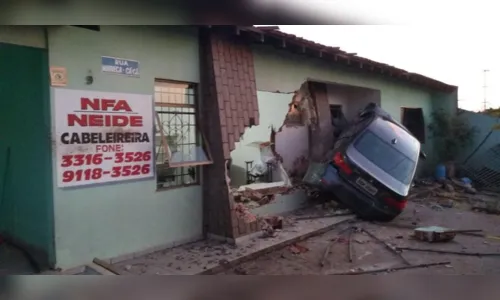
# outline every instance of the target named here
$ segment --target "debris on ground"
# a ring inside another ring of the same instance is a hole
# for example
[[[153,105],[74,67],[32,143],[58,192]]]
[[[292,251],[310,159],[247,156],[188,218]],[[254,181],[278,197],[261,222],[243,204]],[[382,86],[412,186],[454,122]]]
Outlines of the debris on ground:
[[[338,210],[333,213],[327,214],[308,216],[306,216],[296,217],[295,220],[310,220],[315,219],[328,218],[341,216],[352,215],[353,213],[349,210]]]
[[[473,252],[457,251],[446,250],[434,249],[414,248],[410,247],[397,247],[398,250],[405,251],[411,251],[428,252],[444,254],[464,255],[465,256],[500,256],[500,253],[494,253],[496,252],[490,253]]]
[[[431,226],[429,227],[421,227],[414,229],[414,233],[413,237],[418,240],[428,242],[448,242],[454,239],[456,233],[450,231],[449,229],[437,226]]]
[[[448,242],[454,239],[457,234],[462,233],[479,233],[483,231],[479,229],[470,229],[456,230],[442,227],[438,226],[430,226],[428,227],[420,227],[414,229],[413,237],[418,240],[432,243],[435,242]]]
[[[309,250],[308,248],[299,244],[293,244],[289,246],[289,250],[292,254],[296,255],[308,252]]]
[[[322,256],[319,264],[320,264],[321,267],[325,266],[327,260],[331,250],[331,247],[334,243],[341,242],[343,241],[342,236],[342,234],[348,231],[350,231],[354,228],[352,226],[348,226],[348,227],[344,229],[339,232],[337,237],[328,242],[328,243]]]
[[[462,206],[468,207],[473,210],[493,214],[500,214],[500,194],[487,191],[479,191],[473,187],[472,181],[466,177],[460,178],[443,178],[439,180],[429,179],[416,179],[408,197],[409,200],[426,205],[437,211],[443,211],[444,209]]]
[[[280,216],[273,216],[271,217],[266,217],[260,218],[259,223],[261,229],[263,233],[262,238],[275,237],[276,237],[278,231],[283,229],[284,218]]]
[[[398,267],[387,268],[368,270],[352,271],[348,272],[336,273],[331,273],[325,275],[353,275],[372,274],[388,272],[392,272],[401,270],[412,269],[421,268],[425,268],[433,266],[450,265],[449,261],[445,262],[431,263],[429,263],[414,265],[410,265]]]

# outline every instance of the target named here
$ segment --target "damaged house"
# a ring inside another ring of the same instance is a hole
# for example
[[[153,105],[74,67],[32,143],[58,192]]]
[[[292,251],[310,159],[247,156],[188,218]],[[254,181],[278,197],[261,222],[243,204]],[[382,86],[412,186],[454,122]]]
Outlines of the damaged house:
[[[215,238],[233,243],[264,228],[260,217],[278,215],[298,209],[306,203],[308,191],[301,187],[300,181],[311,161],[321,160],[332,146],[334,131],[369,103],[376,103],[407,127],[420,141],[429,159],[418,168],[420,173],[433,163],[433,142],[427,133],[427,125],[433,110],[442,109],[454,113],[457,108],[457,88],[433,79],[281,32],[275,28],[224,26],[83,26],[0,26],[0,59],[5,56],[0,73],[3,93],[13,102],[4,101],[0,110],[3,132],[0,150],[0,233],[2,237],[27,249],[41,269],[54,268],[67,269],[88,263],[97,257],[112,263],[205,238]],[[37,155],[33,156],[33,145],[37,145]],[[67,139],[68,132],[77,137]]]

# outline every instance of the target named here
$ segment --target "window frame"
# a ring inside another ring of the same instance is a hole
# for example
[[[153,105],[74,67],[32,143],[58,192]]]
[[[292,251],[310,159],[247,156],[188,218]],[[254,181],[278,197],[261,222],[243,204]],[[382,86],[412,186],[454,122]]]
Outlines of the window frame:
[[[157,191],[189,186],[194,185],[198,185],[201,183],[200,172],[200,168],[201,166],[213,164],[213,158],[208,140],[205,133],[202,129],[200,125],[201,120],[199,111],[200,107],[199,98],[199,83],[166,79],[160,78],[154,78],[154,89],[157,83],[161,83],[184,84],[193,85],[194,95],[194,104],[165,103],[161,102],[156,102],[156,90],[154,90],[153,98],[154,118],[154,140],[155,147],[154,151],[155,159],[157,156],[159,147],[163,147],[164,153],[167,153],[167,160],[160,164],[155,160],[155,175],[157,182]],[[197,147],[200,147],[206,156],[207,160],[172,163],[170,162],[171,156],[170,148],[164,128],[161,124],[160,113],[156,111],[157,107],[166,107],[193,108],[194,112],[196,143]],[[185,184],[177,184],[167,187],[158,187],[158,167],[170,169],[190,167],[196,168],[196,179],[193,183]],[[156,147],[158,132],[160,135],[160,145]]]

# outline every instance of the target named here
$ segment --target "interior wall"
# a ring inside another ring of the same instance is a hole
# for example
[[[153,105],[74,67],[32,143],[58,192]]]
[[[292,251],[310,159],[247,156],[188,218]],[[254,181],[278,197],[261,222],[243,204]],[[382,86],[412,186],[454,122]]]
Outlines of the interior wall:
[[[231,157],[232,161],[230,174],[231,182],[231,186],[235,187],[246,184],[246,161],[253,161],[255,165],[261,158],[261,153],[258,144],[270,141],[272,127],[277,130],[282,126],[289,108],[289,103],[291,102],[293,95],[257,91],[260,124],[250,128],[246,128],[245,132],[240,141],[236,143],[235,148],[231,153]]]
[[[37,44],[36,35],[34,42],[27,36],[24,43],[31,46],[24,46],[2,43],[16,39],[13,35],[8,38],[4,28],[0,26],[0,89],[2,96],[0,103],[0,231],[7,234],[27,248],[42,267],[46,268],[54,263],[54,242],[52,188],[52,172],[50,134],[50,118],[48,62],[48,54],[46,49],[30,47]],[[21,36],[26,32],[22,29],[18,32]],[[13,28],[10,34],[16,33]],[[39,35],[43,38],[43,30]],[[22,44],[19,37],[18,44]]]
[[[161,191],[156,191],[156,178],[133,181],[69,189],[54,188],[57,267],[66,268],[89,262],[95,257],[110,258],[159,246],[179,244],[202,238],[202,189],[200,185]],[[101,26],[100,32],[69,26],[51,27],[49,34],[49,47],[50,65],[67,68],[68,81],[67,88],[71,89],[144,94],[153,94],[155,78],[167,79],[199,83],[199,50],[197,29],[193,27],[143,26]],[[134,78],[118,75],[101,73],[101,56],[110,56],[138,60],[140,64],[140,78]],[[87,85],[84,80],[90,71],[95,79],[92,85]],[[54,165],[56,160],[54,147],[53,152]],[[53,178],[58,175],[54,171]],[[54,108],[52,98],[52,113]]]
[[[342,110],[346,118],[349,120],[353,118],[357,115],[360,110],[364,108],[371,102],[381,105],[381,98],[380,91],[376,90],[355,87],[343,85],[327,84],[328,103],[330,104],[342,105]]]

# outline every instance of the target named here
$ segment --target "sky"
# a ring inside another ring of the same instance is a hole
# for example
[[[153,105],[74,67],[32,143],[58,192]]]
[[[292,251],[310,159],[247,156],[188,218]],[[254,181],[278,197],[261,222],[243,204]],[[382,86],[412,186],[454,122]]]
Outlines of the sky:
[[[452,24],[448,25],[436,24],[421,26],[415,24],[397,25],[279,25],[281,30],[325,45],[338,47],[348,52],[356,53],[360,56],[395,66],[414,73],[418,73],[459,87],[459,108],[476,111],[483,109],[485,77],[484,69],[489,70],[486,74],[486,91],[487,107],[500,107],[500,44],[497,39],[496,30],[489,24],[481,24],[479,15],[477,23],[468,25]]]

